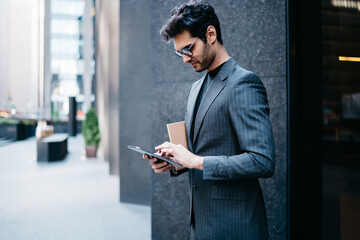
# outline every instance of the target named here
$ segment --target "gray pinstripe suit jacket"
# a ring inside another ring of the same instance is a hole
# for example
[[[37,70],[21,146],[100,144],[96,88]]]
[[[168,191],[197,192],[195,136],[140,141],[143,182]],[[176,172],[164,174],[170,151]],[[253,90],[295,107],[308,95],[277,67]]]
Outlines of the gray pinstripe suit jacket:
[[[191,206],[195,221],[197,239],[227,239],[261,240],[269,238],[264,202],[258,178],[272,177],[274,170],[274,143],[272,129],[269,119],[269,112],[266,91],[259,77],[237,65],[231,57],[224,65],[215,78],[202,100],[197,113],[196,121],[193,122],[194,106],[203,81],[204,77],[194,83],[191,88],[186,109],[185,120],[189,147],[192,152],[201,156],[205,156],[203,170],[191,169],[189,171]],[[192,123],[194,125],[194,142],[189,137]]]

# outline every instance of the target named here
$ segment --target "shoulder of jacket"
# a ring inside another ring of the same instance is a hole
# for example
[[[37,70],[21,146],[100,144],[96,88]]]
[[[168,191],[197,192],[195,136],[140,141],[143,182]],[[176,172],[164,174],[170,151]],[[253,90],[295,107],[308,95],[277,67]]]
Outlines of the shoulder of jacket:
[[[256,74],[251,71],[247,70],[236,64],[232,70],[228,77],[228,79],[230,83],[235,85],[241,82],[248,81],[252,81],[259,78]]]

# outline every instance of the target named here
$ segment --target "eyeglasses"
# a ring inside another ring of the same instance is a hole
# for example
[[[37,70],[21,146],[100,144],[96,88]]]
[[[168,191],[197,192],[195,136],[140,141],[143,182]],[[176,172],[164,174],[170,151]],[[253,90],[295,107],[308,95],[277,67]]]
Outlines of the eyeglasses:
[[[191,57],[193,54],[191,50],[194,44],[198,38],[197,36],[196,38],[192,44],[188,47],[183,48],[181,51],[175,50],[175,54],[180,57],[184,57],[182,56],[185,55]]]

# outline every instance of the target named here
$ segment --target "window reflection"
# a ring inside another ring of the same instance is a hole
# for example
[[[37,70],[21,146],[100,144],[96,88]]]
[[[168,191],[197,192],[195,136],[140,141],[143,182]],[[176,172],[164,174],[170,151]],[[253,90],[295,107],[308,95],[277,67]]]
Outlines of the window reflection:
[[[358,225],[360,221],[360,104],[360,62],[356,61],[360,56],[360,12],[357,7],[360,1],[344,1],[322,0],[322,37],[323,65],[322,74],[323,118],[323,194],[323,239],[331,240],[357,239],[360,233]]]

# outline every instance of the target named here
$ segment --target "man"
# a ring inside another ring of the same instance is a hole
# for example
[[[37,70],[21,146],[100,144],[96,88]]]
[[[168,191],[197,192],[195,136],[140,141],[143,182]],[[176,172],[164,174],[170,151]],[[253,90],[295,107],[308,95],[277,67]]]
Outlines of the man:
[[[160,31],[165,40],[173,40],[176,54],[183,58],[184,63],[188,63],[198,72],[207,71],[206,75],[192,85],[189,94],[185,116],[186,132],[190,151],[182,146],[166,142],[156,147],[159,155],[169,157],[187,168],[176,173],[174,166],[166,162],[156,163],[156,159],[145,155],[155,172],[162,173],[170,170],[172,176],[176,176],[188,170],[189,174],[191,202],[191,239],[228,239],[261,240],[269,238],[264,202],[258,178],[272,177],[274,169],[274,144],[271,125],[269,119],[269,111],[265,89],[261,81],[255,74],[240,67],[228,54],[222,43],[220,24],[212,6],[202,1],[191,1],[173,9],[171,17]]]

